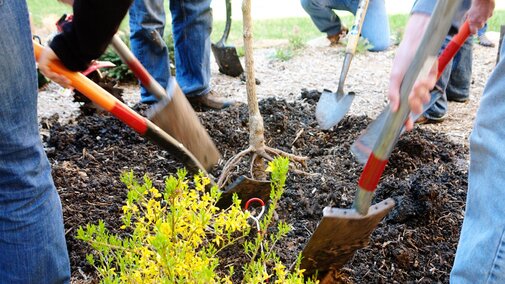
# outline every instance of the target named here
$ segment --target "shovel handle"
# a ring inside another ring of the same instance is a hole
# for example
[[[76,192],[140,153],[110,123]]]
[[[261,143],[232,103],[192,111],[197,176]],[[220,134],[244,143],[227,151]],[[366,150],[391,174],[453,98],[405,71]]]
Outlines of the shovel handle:
[[[150,74],[135,56],[117,34],[112,37],[111,44],[113,48],[120,57],[123,62],[127,64],[129,68],[139,80],[143,86],[159,100],[162,101],[170,98],[166,91]]]
[[[107,111],[130,127],[138,133],[170,152],[173,153],[176,158],[189,167],[193,169],[200,169],[206,176],[208,174],[205,169],[192,153],[187,150],[184,145],[180,143],[153,123],[133,110],[102,88],[81,73],[69,71],[60,61],[51,61],[48,65],[52,71],[66,77],[71,81],[70,85],[76,89],[100,107]],[[43,50],[43,46],[33,40],[34,51],[37,62]]]
[[[460,28],[458,33],[453,37],[444,50],[440,55],[438,61],[438,65],[437,80],[441,76],[446,66],[459,50],[465,42],[469,36],[471,32],[470,33],[469,23],[467,19]]]
[[[358,44],[362,28],[369,4],[369,0],[360,0],[356,13],[354,24],[349,32],[348,41],[346,47],[346,53],[355,54],[356,48]]]
[[[375,191],[381,176],[384,170],[394,146],[399,136],[410,111],[408,104],[408,97],[417,78],[421,75],[427,74],[435,62],[437,53],[440,48],[449,28],[454,14],[462,0],[439,0],[436,5],[420,44],[400,86],[400,105],[398,110],[394,113],[389,113],[384,127],[363,170],[358,183],[358,188],[353,206],[357,212],[363,215],[367,214]]]

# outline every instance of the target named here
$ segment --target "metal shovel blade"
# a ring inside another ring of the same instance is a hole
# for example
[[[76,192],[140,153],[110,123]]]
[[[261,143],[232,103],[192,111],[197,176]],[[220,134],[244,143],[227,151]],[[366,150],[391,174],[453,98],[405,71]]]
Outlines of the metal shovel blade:
[[[229,207],[232,203],[232,197],[235,192],[241,200],[243,205],[250,199],[255,197],[262,199],[265,203],[270,199],[271,185],[270,181],[264,181],[252,179],[245,176],[241,176],[238,178],[224,190],[216,206],[220,208],[225,208]]]
[[[148,117],[152,122],[172,136],[186,148],[190,151],[206,170],[217,164],[221,156],[214,143],[205,128],[204,128],[195,112],[176,82],[174,79],[172,83],[173,87],[172,96],[170,100],[166,99],[159,102],[149,110]]]
[[[243,68],[240,61],[235,46],[225,46],[224,44],[218,45],[222,42],[218,42],[218,44],[212,44],[211,46],[214,56],[219,67],[219,72],[233,77],[237,77],[244,72]]]
[[[350,108],[356,93],[350,92],[346,94],[342,94],[334,93],[330,91],[325,89],[322,94],[317,104],[316,109],[316,118],[321,128],[325,130],[329,129],[336,124],[343,118]]]
[[[302,253],[301,269],[305,269],[305,275],[311,275],[317,272],[321,273],[331,270],[338,270],[350,260],[354,255],[355,251],[368,245],[371,234],[380,222],[391,210],[395,204],[393,199],[389,198],[381,202],[370,207],[367,215],[362,215],[353,209],[345,209],[326,207],[323,211],[323,217],[321,221],[304,249]]]
[[[226,10],[226,19],[225,28],[222,36],[220,40],[215,44],[211,44],[212,51],[219,67],[219,71],[224,74],[229,76],[236,77],[240,75],[244,72],[236,50],[234,46],[227,46],[226,43],[231,27],[231,0],[225,0]]]

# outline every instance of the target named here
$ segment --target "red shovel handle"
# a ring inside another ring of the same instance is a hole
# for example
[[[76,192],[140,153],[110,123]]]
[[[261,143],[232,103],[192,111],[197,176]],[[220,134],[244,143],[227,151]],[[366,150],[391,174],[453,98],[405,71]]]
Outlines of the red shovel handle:
[[[467,20],[460,28],[459,32],[452,39],[441,54],[438,59],[438,67],[437,80],[441,76],[446,66],[451,60],[459,50],[468,38],[470,34],[469,24]]]

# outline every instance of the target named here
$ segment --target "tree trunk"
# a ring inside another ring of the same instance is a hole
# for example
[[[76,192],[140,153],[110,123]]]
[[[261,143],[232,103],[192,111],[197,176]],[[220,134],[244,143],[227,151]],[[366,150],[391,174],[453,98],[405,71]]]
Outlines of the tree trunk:
[[[252,28],[251,7],[251,0],[243,0],[242,6],[243,20],[243,33],[245,57],[245,65],[246,85],[249,115],[249,128],[250,132],[249,135],[250,145],[258,152],[264,151],[265,145],[264,132],[263,119],[260,113],[256,94],[255,73],[254,67],[253,50]]]

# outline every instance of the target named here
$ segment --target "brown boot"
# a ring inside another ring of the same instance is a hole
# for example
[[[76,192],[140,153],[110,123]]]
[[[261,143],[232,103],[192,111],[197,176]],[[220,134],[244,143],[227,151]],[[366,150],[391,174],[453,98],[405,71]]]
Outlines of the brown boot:
[[[345,27],[343,25],[339,33],[332,35],[328,35],[327,38],[330,42],[330,46],[336,46],[339,42],[342,39],[347,35],[348,29]]]
[[[237,101],[226,99],[215,94],[214,91],[210,91],[210,92],[203,96],[191,97],[188,98],[189,102],[195,107],[196,106],[209,108],[216,109],[223,109],[233,105],[237,104]]]

